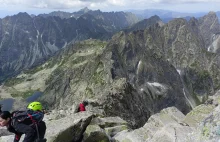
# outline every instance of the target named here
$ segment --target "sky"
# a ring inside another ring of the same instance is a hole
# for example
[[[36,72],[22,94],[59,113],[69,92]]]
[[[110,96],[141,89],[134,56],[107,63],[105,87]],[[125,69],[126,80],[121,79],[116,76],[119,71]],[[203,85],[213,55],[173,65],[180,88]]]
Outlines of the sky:
[[[74,12],[86,7],[87,7],[92,10],[110,11],[117,11],[134,10],[157,9],[172,10],[172,11],[192,13],[199,12],[220,11],[220,0],[0,0],[0,18],[2,18],[8,15],[13,15],[18,13],[19,12],[26,12],[29,14],[34,14],[36,15],[44,13],[48,13],[54,11],[58,11]]]

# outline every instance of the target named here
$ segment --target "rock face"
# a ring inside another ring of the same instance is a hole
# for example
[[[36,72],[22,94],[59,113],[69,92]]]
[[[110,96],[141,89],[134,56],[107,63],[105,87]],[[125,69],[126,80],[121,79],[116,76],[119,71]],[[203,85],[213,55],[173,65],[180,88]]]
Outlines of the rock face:
[[[0,131],[0,136],[3,136],[12,135],[13,133],[8,132],[7,129],[3,128],[1,128]]]
[[[45,121],[47,125],[47,129],[46,136],[48,142],[63,142],[61,141],[70,142],[124,142],[173,142],[177,141],[182,142],[187,142],[191,141],[200,142],[213,142],[218,141],[220,137],[219,128],[220,127],[219,120],[219,115],[220,107],[219,109],[220,98],[219,96],[220,92],[219,90],[215,95],[211,96],[205,104],[197,106],[189,113],[186,116],[175,107],[170,107],[166,108],[155,114],[150,117],[145,125],[137,129],[133,130],[129,128],[128,123],[119,117],[103,117],[98,114],[87,111],[83,112],[75,113],[71,109],[65,110],[53,110],[49,115],[45,115],[44,121]],[[5,136],[6,135],[0,137],[0,142],[9,142],[13,141],[13,135]]]
[[[87,142],[108,142],[113,141],[113,134],[115,134],[123,130],[127,130],[128,129],[127,124],[127,122],[118,117],[113,118],[115,117],[104,118],[98,117],[94,114],[90,112],[82,112],[75,114],[71,113],[71,111],[65,111],[69,113],[67,113],[60,118],[55,118],[54,115],[61,115],[64,110],[60,111],[55,110],[50,114],[45,116],[44,121],[46,122],[47,128],[45,137],[47,140],[47,142],[82,142],[80,141]],[[15,134],[10,134],[12,135],[5,135],[1,136],[0,141],[1,142],[9,142],[13,141],[14,135]],[[21,139],[22,141],[24,137],[24,134]]]
[[[123,141],[134,142],[136,141],[141,142],[156,142],[158,141],[163,142],[168,141],[166,142],[180,141],[184,142],[187,138],[187,134],[191,132],[192,132],[193,129],[188,126],[182,126],[181,123],[183,120],[185,116],[180,111],[173,107],[162,110],[161,112],[151,116],[146,124],[142,127],[133,131],[129,132],[124,131],[117,134],[113,137],[118,141],[123,142]]]
[[[94,107],[102,106],[107,115],[119,116],[128,121],[131,125],[140,126],[148,119],[150,115],[161,110],[165,107],[171,106],[175,106],[183,112],[187,112],[191,108],[205,101],[219,86],[218,80],[219,76],[218,71],[219,71],[217,63],[218,59],[217,53],[211,53],[207,51],[199,26],[204,23],[193,18],[187,22],[185,19],[176,19],[161,27],[158,24],[154,25],[143,31],[137,31],[129,33],[121,32],[115,35],[107,45],[100,49],[100,43],[90,41],[87,43],[80,44],[68,49],[62,53],[58,59],[65,59],[57,72],[51,78],[53,79],[46,90],[45,95],[41,100],[46,100],[49,106],[55,102],[59,102],[56,107],[63,103],[71,104],[74,100],[79,101],[83,99],[88,98],[99,102],[94,104]],[[58,80],[62,81],[61,85],[56,82]],[[211,70],[211,67],[216,68],[215,70]],[[87,45],[91,48],[86,49]],[[94,51],[89,50],[93,47]]]
[[[142,127],[138,129],[131,131],[124,131],[117,133],[114,137],[115,140],[121,142],[127,141],[130,142],[159,142],[157,141],[164,142],[172,142],[176,141],[183,142],[193,141],[198,142],[211,142],[218,141],[220,136],[219,131],[219,101],[214,102],[212,97],[211,99],[209,99],[213,101],[208,101],[206,104],[195,107],[192,111],[185,116],[180,111],[173,107],[167,108],[156,114],[151,116],[146,124]],[[214,96],[215,100],[219,100],[219,91]]]
[[[217,38],[220,32],[220,29],[219,20],[215,12],[209,12],[208,14],[200,18],[199,19],[199,27],[201,34],[202,35],[205,42],[205,46],[208,47],[209,47],[212,42],[216,39],[216,36]]]
[[[160,18],[161,17],[159,17],[155,15],[155,16],[150,17],[149,19],[145,19],[133,25],[124,31],[129,32],[139,30],[144,30],[153,25],[157,23],[161,24],[160,25],[160,26],[164,25],[164,24]]]
[[[46,17],[38,16],[32,17],[26,13],[20,13],[16,15],[6,17],[0,20],[0,62],[0,82],[11,76],[16,74],[22,70],[27,69],[43,62],[47,59],[57,51],[66,46],[68,43],[82,40],[91,38],[100,39],[108,39],[116,32],[120,30],[137,22],[138,20],[135,16],[131,14],[127,14],[123,12],[113,13],[103,13],[100,11],[91,11],[91,14],[87,13],[81,14],[77,19],[73,17],[66,19],[62,19],[58,17],[52,16]]]
[[[59,119],[53,120],[55,119],[47,119],[47,115],[46,118],[43,120],[45,120],[47,127],[45,138],[46,138],[48,142],[59,142],[63,141],[68,142],[74,142],[81,141],[83,134],[86,128],[90,123],[93,117],[93,114],[88,112],[84,113],[80,113],[73,115],[69,115],[65,117],[63,117]],[[14,137],[14,135],[10,135],[12,136],[4,136],[0,138],[0,142],[12,142]],[[24,137],[23,135],[22,140]]]
[[[89,40],[75,45],[63,51],[60,55],[56,57],[54,62],[59,66],[51,75],[48,80],[48,87],[46,88],[45,95],[40,98],[40,100],[49,106],[60,107],[67,105],[71,106],[75,102],[79,102],[84,98],[94,101],[93,107],[100,107],[104,109],[104,113],[108,116],[119,116],[128,121],[131,125],[136,127],[143,125],[151,114],[157,112],[163,108],[169,106],[176,106],[184,112],[189,111],[189,105],[186,104],[186,99],[183,94],[181,81],[178,73],[174,67],[162,58],[157,58],[156,55],[146,56],[138,53],[144,51],[146,55],[150,55],[151,53],[143,48],[136,52],[135,46],[131,46],[129,50],[135,53],[130,53],[126,51],[126,47],[122,46],[115,40],[111,41],[106,48],[104,43],[99,41]],[[120,51],[125,51],[125,54]],[[128,60],[127,56],[130,56]]]
[[[48,126],[47,132],[45,137],[46,137],[49,142],[56,142],[67,141],[65,142],[79,141],[82,139],[82,135],[89,124],[91,122],[92,118],[93,115],[91,114],[83,113],[85,114],[80,113],[79,115],[74,115],[55,120],[52,122],[47,122],[47,128]],[[59,128],[55,129],[53,129],[57,127]],[[72,121],[75,120],[77,121]]]

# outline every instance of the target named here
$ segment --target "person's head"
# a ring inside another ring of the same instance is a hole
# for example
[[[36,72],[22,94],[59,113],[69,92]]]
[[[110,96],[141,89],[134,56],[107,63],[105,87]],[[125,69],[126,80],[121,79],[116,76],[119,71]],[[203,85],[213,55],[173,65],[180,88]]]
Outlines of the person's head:
[[[86,107],[88,105],[88,101],[84,100],[83,103]]]
[[[32,102],[26,107],[29,109],[35,111],[42,111],[42,106],[40,102]]]
[[[11,113],[8,111],[2,111],[0,115],[0,126],[2,127],[7,126],[11,118]]]

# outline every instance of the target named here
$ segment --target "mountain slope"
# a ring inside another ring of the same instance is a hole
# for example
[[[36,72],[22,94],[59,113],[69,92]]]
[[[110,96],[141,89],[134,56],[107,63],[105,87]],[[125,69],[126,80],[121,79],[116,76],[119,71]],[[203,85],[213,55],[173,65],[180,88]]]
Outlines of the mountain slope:
[[[62,48],[63,48],[69,43],[91,38],[100,39],[109,39],[116,32],[136,22],[137,19],[133,19],[131,15],[123,13],[124,12],[104,14],[100,11],[93,16],[93,15],[87,13],[78,17],[78,19],[73,18],[63,19],[56,17],[51,16],[47,17],[38,16],[32,17],[26,13],[20,13],[17,15],[7,17],[0,20],[0,44],[0,83],[7,78],[16,74],[23,70],[30,68],[45,61],[49,57]],[[98,16],[106,15],[103,18]]]
[[[161,27],[163,24],[163,23],[160,18],[161,17],[159,17],[155,15],[155,16],[150,17],[149,19],[145,19],[135,24],[124,30],[124,31],[129,32],[138,30],[142,30],[146,29],[151,26],[157,23],[159,23]]]
[[[75,102],[79,102],[83,99],[88,99],[93,102],[94,107],[100,107],[104,109],[106,115],[120,116],[130,122],[130,124],[136,127],[142,125],[152,113],[154,113],[167,106],[171,106],[175,105],[183,111],[187,112],[190,107],[186,105],[186,101],[181,88],[182,85],[178,74],[175,68],[170,64],[162,59],[156,57],[156,55],[145,57],[139,52],[145,52],[145,54],[151,54],[151,52],[143,49],[144,51],[141,50],[134,53],[135,57],[128,59],[127,56],[133,55],[129,52],[120,53],[122,52],[124,47],[120,47],[116,36],[105,48],[104,43],[90,40],[82,42],[63,51],[53,62],[58,64],[58,68],[54,71],[46,82],[47,87],[45,91],[45,95],[39,100],[50,106],[59,107],[71,106]],[[131,77],[134,76],[135,82],[131,82]],[[117,35],[122,36],[123,38],[123,33]],[[145,74],[150,74],[147,76],[143,75]],[[172,82],[170,79],[171,76]]]

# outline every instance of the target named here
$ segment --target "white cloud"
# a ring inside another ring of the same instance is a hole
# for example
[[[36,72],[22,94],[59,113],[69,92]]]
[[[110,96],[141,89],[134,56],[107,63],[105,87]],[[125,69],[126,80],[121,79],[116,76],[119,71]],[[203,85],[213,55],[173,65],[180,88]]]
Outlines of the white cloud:
[[[218,0],[152,0],[153,2],[158,3],[176,3],[180,4],[183,3],[181,4],[188,3],[197,3],[212,2],[219,2],[220,4],[220,1]]]
[[[145,5],[146,6],[150,4],[175,4],[194,3],[200,3],[213,2],[220,3],[220,0],[153,0],[149,1],[145,0],[0,0],[1,5],[20,5],[28,7],[47,8],[53,9],[64,8],[62,9],[69,8],[75,8],[85,6],[91,6],[93,7],[105,5],[112,6],[117,6],[137,7]],[[135,6],[133,5],[134,3],[135,5]]]
[[[205,2],[214,3],[212,2],[220,3],[220,0],[149,0],[151,1],[143,0],[0,0],[1,5],[15,5],[29,7],[44,8],[57,9],[76,8],[85,6],[90,7],[88,6],[94,7],[98,7],[102,8],[102,6],[114,6],[131,7],[136,8],[134,7],[146,6],[154,4],[175,4],[194,3],[207,3]]]
[[[195,10],[200,11],[204,10],[208,11],[211,10],[216,11],[220,10],[219,6],[220,7],[220,0],[0,0],[0,9],[7,9],[7,12],[8,11],[20,8],[19,10],[33,9],[34,7],[35,11],[41,9],[45,11],[46,11],[50,9],[52,11],[57,10],[70,11],[74,11],[87,7],[92,10],[99,9],[103,11],[116,11],[130,9],[159,9],[176,10],[187,11],[191,9],[191,11]]]
[[[122,6],[126,5],[126,2],[130,1],[128,0],[125,2],[125,0],[108,0],[107,2],[112,5]]]
[[[15,5],[27,7],[42,8],[57,9],[61,8],[60,9],[79,7],[84,6],[88,3],[87,1],[75,0],[9,0],[11,1],[7,0],[0,0],[1,5]]]

